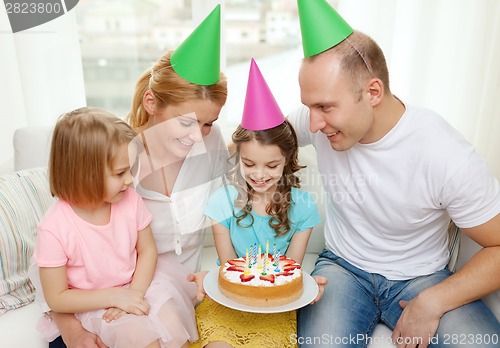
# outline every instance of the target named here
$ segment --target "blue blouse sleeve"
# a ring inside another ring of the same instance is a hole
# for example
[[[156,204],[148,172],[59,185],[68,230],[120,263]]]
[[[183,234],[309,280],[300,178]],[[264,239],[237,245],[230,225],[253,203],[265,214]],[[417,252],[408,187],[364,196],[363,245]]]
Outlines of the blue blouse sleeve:
[[[295,231],[299,232],[313,227],[320,224],[321,220],[319,212],[317,205],[312,196],[309,192],[304,191],[296,189],[294,191],[292,188],[292,198],[294,202],[291,208],[291,213],[290,217],[293,225],[295,229]]]
[[[204,212],[206,216],[224,226],[228,229],[230,227],[231,219],[233,216],[233,209],[236,190],[233,186],[223,186],[213,193],[210,197]]]

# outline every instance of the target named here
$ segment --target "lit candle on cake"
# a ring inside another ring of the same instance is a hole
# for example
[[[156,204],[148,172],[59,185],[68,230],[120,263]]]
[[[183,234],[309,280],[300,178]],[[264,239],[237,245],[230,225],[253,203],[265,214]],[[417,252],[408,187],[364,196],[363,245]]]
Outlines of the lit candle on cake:
[[[277,265],[276,252],[277,252],[276,249],[277,251],[276,247],[276,243],[274,243],[273,246],[273,266],[276,266]]]
[[[259,243],[258,250],[257,258],[258,256],[257,263],[257,267],[258,269],[262,269],[262,263],[261,265],[262,257],[261,246]]]
[[[248,266],[248,268],[250,268],[252,267],[254,255],[253,254],[253,247],[251,244],[249,247],[249,254],[247,248],[247,258],[246,263]]]
[[[244,272],[245,274],[249,274],[250,273],[249,266],[250,268],[249,253],[248,249],[246,249],[246,255],[245,264],[245,268]]]
[[[267,275],[267,271],[268,255],[269,242],[267,240],[266,244],[266,248],[264,256],[263,263],[262,275]]]
[[[278,249],[275,256],[276,264],[275,263],[276,269],[275,267],[275,272],[280,272],[279,264],[280,254],[280,250]]]
[[[254,243],[253,248],[253,253],[252,251],[253,259],[253,264],[256,264],[257,262],[257,247],[256,243]]]

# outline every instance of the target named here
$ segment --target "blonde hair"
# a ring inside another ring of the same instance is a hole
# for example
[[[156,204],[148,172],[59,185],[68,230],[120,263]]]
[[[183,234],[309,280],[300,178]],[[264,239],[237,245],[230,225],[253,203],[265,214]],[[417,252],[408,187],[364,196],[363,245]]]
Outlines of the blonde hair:
[[[71,204],[79,206],[93,206],[101,203],[105,194],[105,173],[108,168],[113,169],[113,160],[119,146],[129,143],[136,134],[127,123],[115,116],[103,110],[97,108],[83,107],[62,115],[57,122],[53,133],[49,163],[49,178],[51,194]]]
[[[252,187],[246,182],[239,169],[240,155],[240,148],[242,143],[255,140],[264,145],[274,145],[278,146],[286,161],[282,176],[278,182],[276,190],[271,201],[266,207],[266,211],[271,217],[269,224],[278,236],[288,233],[291,229],[291,223],[289,219],[289,211],[292,204],[291,189],[293,187],[300,188],[300,179],[295,173],[306,166],[298,165],[298,140],[293,126],[286,119],[283,123],[276,127],[270,129],[254,131],[245,129],[240,125],[232,135],[232,140],[236,147],[236,151],[234,155],[236,159],[234,168],[230,171],[229,176],[230,180],[239,192],[234,204],[243,210],[240,216],[236,216],[238,225],[249,214],[253,225],[253,218],[251,214],[251,203],[254,191]]]
[[[143,106],[143,98],[147,90],[150,90],[154,96],[156,105],[160,110],[168,105],[177,105],[181,103],[193,100],[210,100],[222,107],[226,103],[227,95],[227,81],[225,75],[221,73],[219,81],[212,85],[206,86],[198,85],[190,82],[179,76],[171,66],[170,57],[172,52],[167,52],[149,69],[146,70],[137,81],[131,110],[126,119],[131,126],[136,129],[148,123],[150,116]]]
[[[374,77],[378,78],[383,82],[385,91],[390,93],[389,74],[385,57],[383,52],[379,45],[369,36],[359,31],[355,31],[343,41],[335,46],[317,55],[305,58],[304,61],[313,62],[318,56],[331,55],[331,59],[340,59],[341,68],[351,82],[353,91],[357,96],[360,101],[363,86],[368,80]]]

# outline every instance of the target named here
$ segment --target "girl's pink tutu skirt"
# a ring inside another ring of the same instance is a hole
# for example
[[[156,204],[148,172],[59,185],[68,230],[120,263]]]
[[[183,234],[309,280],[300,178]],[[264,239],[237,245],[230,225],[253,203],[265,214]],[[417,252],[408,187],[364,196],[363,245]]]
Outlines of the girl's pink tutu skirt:
[[[109,323],[105,322],[102,318],[104,310],[75,314],[85,329],[99,336],[108,347],[131,348],[144,347],[158,339],[162,347],[180,347],[187,341],[195,342],[198,338],[194,307],[197,303],[196,296],[196,284],[187,281],[187,277],[191,272],[184,266],[159,255],[157,267],[153,280],[145,296],[151,307],[149,316],[139,316],[131,314],[127,314]],[[46,314],[39,322],[39,329],[47,340],[51,341],[59,335],[56,325]]]

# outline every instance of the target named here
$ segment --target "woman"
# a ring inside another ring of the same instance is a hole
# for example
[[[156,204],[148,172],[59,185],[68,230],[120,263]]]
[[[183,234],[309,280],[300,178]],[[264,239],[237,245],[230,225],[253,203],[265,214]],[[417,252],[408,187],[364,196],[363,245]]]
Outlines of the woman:
[[[219,179],[225,171],[228,155],[220,130],[214,123],[227,99],[227,82],[219,67],[220,9],[219,5],[175,51],[166,53],[149,69],[144,72],[137,82],[131,111],[127,117],[128,122],[139,134],[135,142],[140,145],[139,152],[129,154],[137,160],[132,165],[135,187],[153,216],[151,226],[158,250],[158,269],[163,269],[168,263],[172,278],[178,280],[176,291],[190,295],[193,300],[193,310],[190,314],[194,321],[194,306],[197,302],[196,285],[186,280],[196,281],[192,273],[199,270],[204,232],[207,222],[203,212],[210,193],[219,185]],[[84,330],[72,315],[52,314],[68,346],[105,347],[98,337]],[[61,336],[49,347],[64,347]],[[187,340],[192,341],[197,338],[190,336]]]
[[[168,52],[142,75],[137,84],[131,113],[127,116],[129,123],[141,136],[137,139],[144,148],[135,165],[135,188],[144,199],[148,208],[154,215],[152,226],[160,257],[173,259],[185,265],[193,272],[199,270],[203,238],[203,231],[206,226],[203,213],[209,193],[218,186],[220,177],[224,173],[228,155],[220,130],[214,123],[218,118],[227,96],[227,82],[222,74],[216,83],[208,86],[194,84],[179,76],[171,66],[170,55]]]

